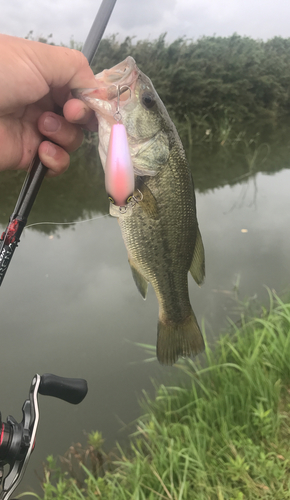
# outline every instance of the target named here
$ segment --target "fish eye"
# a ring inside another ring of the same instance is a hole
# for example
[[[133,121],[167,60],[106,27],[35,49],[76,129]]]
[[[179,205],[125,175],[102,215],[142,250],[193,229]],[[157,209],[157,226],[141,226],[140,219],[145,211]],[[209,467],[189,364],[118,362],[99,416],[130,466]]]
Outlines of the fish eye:
[[[151,92],[144,92],[142,95],[142,104],[148,109],[152,108],[154,106],[155,102],[155,98],[153,93]]]
[[[111,203],[115,205],[115,202],[113,198],[109,195],[108,198]]]
[[[130,202],[132,200],[133,196],[134,195],[131,195],[127,198],[126,203],[126,204]]]

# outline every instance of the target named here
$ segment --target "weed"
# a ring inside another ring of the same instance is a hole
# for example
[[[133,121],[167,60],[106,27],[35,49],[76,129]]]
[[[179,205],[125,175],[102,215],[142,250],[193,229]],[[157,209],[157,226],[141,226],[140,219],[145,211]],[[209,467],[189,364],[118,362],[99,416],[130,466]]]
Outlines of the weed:
[[[74,500],[99,498],[119,500],[163,499],[180,500],[242,500],[271,499],[282,500],[290,498],[290,453],[289,449],[290,393],[290,370],[289,366],[290,350],[290,305],[270,293],[270,309],[248,320],[242,317],[239,326],[233,324],[231,331],[221,337],[214,351],[206,344],[205,358],[202,364],[194,360],[183,360],[176,365],[182,375],[182,382],[173,386],[157,386],[154,400],[145,395],[143,405],[144,414],[136,423],[136,430],[130,440],[130,447],[124,451],[119,445],[116,455],[109,457],[102,473],[82,465],[86,475],[85,483],[81,485],[73,477],[59,471],[51,460],[45,469],[44,500]],[[88,445],[89,453],[100,453],[101,440],[98,433],[96,441],[91,435]]]

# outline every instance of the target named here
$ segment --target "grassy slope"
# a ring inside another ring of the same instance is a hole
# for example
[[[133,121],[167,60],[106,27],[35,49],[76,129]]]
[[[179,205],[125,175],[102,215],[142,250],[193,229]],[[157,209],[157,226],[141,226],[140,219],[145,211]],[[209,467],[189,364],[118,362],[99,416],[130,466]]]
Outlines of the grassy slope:
[[[119,449],[119,456],[112,471],[97,479],[89,475],[86,491],[79,489],[72,478],[61,474],[53,487],[53,475],[47,470],[47,480],[44,486],[44,499],[72,500],[101,498],[118,500],[122,499],[190,499],[199,500],[286,499],[290,498],[289,402],[290,362],[290,303],[284,303],[277,298],[275,304],[271,303],[270,312],[263,311],[261,317],[245,322],[233,333],[223,336],[214,352],[206,348],[206,368],[197,367],[192,361],[181,364],[179,368],[186,373],[188,380],[183,387],[158,387],[155,399],[146,401],[147,413],[138,421],[136,433],[131,440],[130,449],[126,452]]]

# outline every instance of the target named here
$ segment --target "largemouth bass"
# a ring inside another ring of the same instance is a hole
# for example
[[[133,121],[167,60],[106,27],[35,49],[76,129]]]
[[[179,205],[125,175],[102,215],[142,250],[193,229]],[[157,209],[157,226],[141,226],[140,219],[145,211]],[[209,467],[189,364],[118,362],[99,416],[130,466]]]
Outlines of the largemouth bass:
[[[96,113],[99,124],[99,152],[104,170],[108,153],[111,130],[117,119],[125,126],[133,165],[135,180],[135,189],[133,199],[124,207],[119,207],[110,203],[110,213],[118,218],[126,248],[134,280],[141,295],[146,298],[148,283],[153,285],[159,304],[159,313],[157,343],[157,358],[161,364],[174,364],[180,355],[184,357],[199,354],[204,348],[203,338],[189,300],[188,287],[188,270],[199,285],[203,282],[205,273],[204,250],[196,214],[196,206],[193,182],[183,147],[175,127],[170,118],[150,79],[139,70],[133,58],[128,56],[124,61],[110,69],[96,75],[96,89],[79,89],[74,91],[75,96],[84,100]]]

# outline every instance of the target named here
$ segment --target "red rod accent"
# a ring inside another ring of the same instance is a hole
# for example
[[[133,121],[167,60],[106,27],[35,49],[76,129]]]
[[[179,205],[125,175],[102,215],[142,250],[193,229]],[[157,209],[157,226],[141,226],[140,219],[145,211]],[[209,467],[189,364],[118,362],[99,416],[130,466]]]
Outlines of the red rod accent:
[[[18,229],[19,223],[17,220],[18,219],[14,219],[8,226],[6,233],[6,238],[5,238],[5,233],[4,231],[1,237],[1,240],[5,239],[5,244],[8,245],[15,242],[15,235]]]
[[[0,438],[0,446],[1,446],[3,441],[4,435],[4,425],[2,422],[2,428]]]

